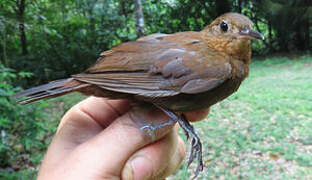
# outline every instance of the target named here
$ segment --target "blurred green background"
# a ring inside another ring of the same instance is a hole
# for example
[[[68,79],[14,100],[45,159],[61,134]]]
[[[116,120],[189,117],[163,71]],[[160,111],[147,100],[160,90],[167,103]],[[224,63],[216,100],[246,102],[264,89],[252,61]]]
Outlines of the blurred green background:
[[[213,107],[210,115],[203,121],[195,124],[204,145],[205,170],[198,179],[312,179],[312,58],[310,54],[312,49],[312,1],[304,0],[187,0],[0,0],[0,179],[35,179],[43,155],[55,131],[60,118],[71,106],[85,97],[79,94],[74,94],[50,100],[45,100],[24,106],[16,105],[10,96],[24,88],[41,84],[53,80],[63,78],[82,71],[95,62],[99,53],[123,42],[135,40],[139,36],[158,32],[169,33],[184,31],[198,31],[202,29],[218,16],[226,12],[238,12],[247,15],[255,24],[254,28],[265,35],[266,40],[253,42],[253,56],[250,74],[237,93]],[[183,167],[170,179],[187,179],[192,171]],[[144,26],[138,26],[137,22],[141,15],[144,19]]]

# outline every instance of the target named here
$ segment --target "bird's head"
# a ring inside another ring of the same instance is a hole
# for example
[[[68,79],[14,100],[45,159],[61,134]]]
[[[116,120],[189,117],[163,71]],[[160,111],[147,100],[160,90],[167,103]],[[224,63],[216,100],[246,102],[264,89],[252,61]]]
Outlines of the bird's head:
[[[209,47],[218,51],[223,52],[238,59],[245,61],[249,61],[251,54],[251,49],[250,40],[255,39],[264,40],[264,36],[260,33],[252,29],[253,23],[249,18],[243,15],[236,13],[227,13],[222,15],[216,19],[202,31],[205,40]]]

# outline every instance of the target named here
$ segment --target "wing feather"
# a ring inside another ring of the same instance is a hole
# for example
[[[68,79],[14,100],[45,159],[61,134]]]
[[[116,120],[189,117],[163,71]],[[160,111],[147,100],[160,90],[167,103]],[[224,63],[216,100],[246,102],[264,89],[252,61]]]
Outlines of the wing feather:
[[[218,86],[231,77],[232,69],[228,58],[222,58],[222,56],[208,48],[206,44],[200,41],[200,38],[196,39],[199,34],[193,31],[191,37],[177,38],[173,37],[180,34],[167,35],[163,34],[156,34],[139,39],[138,41],[125,43],[101,54],[102,56],[95,65],[90,68],[84,73],[72,76],[76,80],[92,84],[107,90],[112,91],[150,97],[163,97],[176,95],[181,93],[192,94],[208,91]],[[183,42],[176,42],[176,39],[183,39]],[[190,46],[188,45],[196,43],[196,46]]]
[[[118,73],[108,74],[104,73],[102,74],[82,74],[74,75],[73,78],[80,81],[96,85],[104,89],[112,91],[131,94],[152,97],[157,97],[170,96],[178,94],[179,92],[174,90],[166,89],[160,89],[158,85],[161,82],[165,79],[161,76],[151,76],[149,77],[147,73]]]

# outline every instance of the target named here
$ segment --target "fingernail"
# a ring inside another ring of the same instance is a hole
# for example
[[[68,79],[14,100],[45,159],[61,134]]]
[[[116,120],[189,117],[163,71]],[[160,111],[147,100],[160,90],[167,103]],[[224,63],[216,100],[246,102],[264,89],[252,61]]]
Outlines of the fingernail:
[[[152,162],[147,158],[139,155],[140,156],[134,156],[132,159],[128,160],[122,173],[122,179],[129,180],[145,180],[150,179],[153,173],[154,168],[153,170]]]
[[[136,180],[145,180],[150,178],[151,176],[153,171],[152,162],[148,159],[142,156],[137,156],[139,157],[135,157],[131,162],[132,169],[133,175],[133,179]]]

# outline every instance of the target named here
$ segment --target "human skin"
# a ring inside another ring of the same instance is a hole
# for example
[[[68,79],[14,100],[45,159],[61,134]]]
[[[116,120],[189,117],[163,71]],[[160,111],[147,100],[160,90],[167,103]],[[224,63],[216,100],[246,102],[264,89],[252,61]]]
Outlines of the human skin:
[[[141,108],[134,108],[128,100],[110,100],[103,98],[90,97],[71,108],[62,119],[55,135],[42,163],[38,176],[38,180],[57,179],[92,179],[96,180],[109,179],[122,179],[126,180],[139,179],[163,179],[172,174],[178,168],[185,156],[185,148],[184,143],[178,135],[178,128],[171,126],[156,130],[152,136],[145,131],[140,130],[140,126],[148,123],[160,123],[170,119],[160,111],[156,109],[148,111]],[[185,114],[188,120],[193,121],[197,121],[202,119],[208,114],[208,110],[202,110]]]

